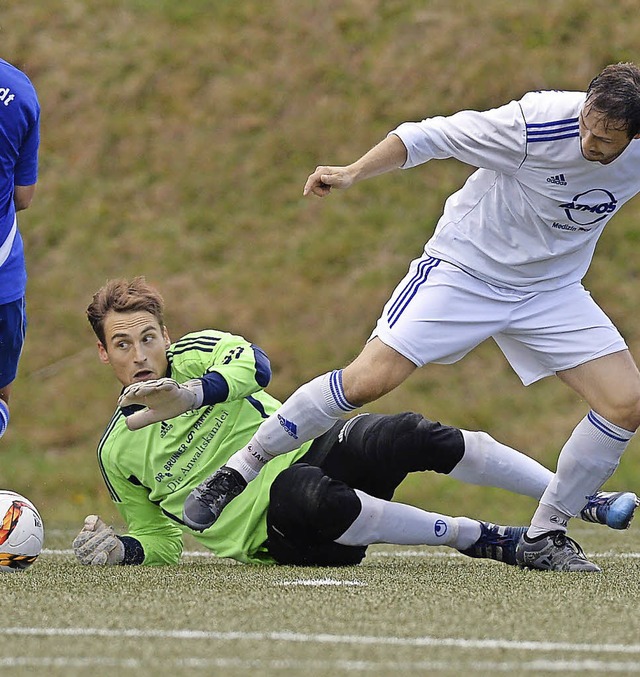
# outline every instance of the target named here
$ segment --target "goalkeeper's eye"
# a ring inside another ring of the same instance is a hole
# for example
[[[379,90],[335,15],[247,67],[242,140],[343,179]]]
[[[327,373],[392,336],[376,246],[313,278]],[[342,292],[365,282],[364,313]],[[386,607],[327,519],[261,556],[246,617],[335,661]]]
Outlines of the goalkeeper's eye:
[[[158,340],[159,338],[159,334],[155,331],[150,331],[150,332],[143,335],[141,339],[142,344],[143,343],[151,343]]]

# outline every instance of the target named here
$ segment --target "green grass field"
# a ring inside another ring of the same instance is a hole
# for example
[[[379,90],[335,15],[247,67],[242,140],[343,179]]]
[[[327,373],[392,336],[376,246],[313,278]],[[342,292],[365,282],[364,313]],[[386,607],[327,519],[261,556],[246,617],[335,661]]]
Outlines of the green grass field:
[[[605,64],[639,58],[640,15],[636,0],[557,0],[552,3],[461,0],[330,0],[326,2],[165,0],[52,0],[3,4],[0,22],[2,57],[24,69],[37,87],[42,107],[41,168],[35,202],[20,218],[29,272],[27,340],[12,398],[12,422],[0,445],[0,487],[22,492],[37,504],[47,527],[46,551],[30,571],[1,577],[0,675],[290,675],[633,674],[640,670],[640,524],[623,534],[577,524],[571,532],[605,569],[599,575],[543,575],[425,549],[373,548],[362,566],[339,570],[256,568],[190,555],[180,567],[85,569],[76,564],[68,549],[86,514],[96,512],[112,523],[118,519],[97,467],[94,449],[114,408],[119,386],[98,359],[84,312],[92,294],[107,278],[142,274],[164,291],[170,336],[210,326],[242,334],[268,352],[274,370],[270,393],[282,400],[309,378],[352,360],[371,331],[383,304],[433,230],[445,198],[459,187],[471,169],[449,160],[375,179],[328,200],[302,199],[302,186],[315,165],[350,163],[402,121],[499,105],[532,89],[583,89]],[[486,431],[553,468],[562,445],[588,408],[555,378],[524,388],[491,341],[452,367],[427,367],[369,409],[388,413],[411,409],[450,424]],[[586,284],[620,328],[637,358],[640,354],[638,300],[640,199],[635,199],[606,227]],[[527,524],[536,505],[528,499],[431,475],[410,477],[397,498],[433,510]],[[607,488],[640,491],[640,437],[635,437]]]
[[[639,14],[636,0],[558,0],[553,3],[459,0],[330,0],[322,4],[301,0],[293,12],[290,0],[231,2],[227,0],[50,0],[46,2],[4,3],[0,19],[2,57],[24,68],[38,89],[42,108],[41,170],[33,206],[20,216],[29,273],[27,339],[12,397],[12,422],[1,443],[0,486],[21,492],[35,502],[45,519],[80,524],[88,512],[115,518],[95,461],[95,448],[115,405],[120,387],[98,359],[85,311],[93,293],[107,278],[143,274],[164,292],[170,336],[211,326],[241,334],[267,351],[274,369],[270,392],[282,400],[303,382],[353,359],[370,333],[387,298],[431,233],[447,196],[460,187],[471,168],[450,160],[376,178],[326,200],[302,198],[304,181],[317,164],[340,164],[354,160],[401,122],[468,108],[485,109],[519,97],[530,89],[581,89],[608,62],[638,59]],[[389,413],[410,409],[447,423],[484,431],[553,467],[565,441],[588,407],[554,378],[524,389],[492,341],[453,366],[425,368],[369,409]],[[622,209],[603,235],[586,284],[620,328],[635,355],[640,355],[640,319],[637,312],[640,201],[636,199]],[[398,498],[433,509],[462,505],[466,514],[509,521],[529,519],[534,507],[506,495],[489,494],[434,479],[427,495],[420,480],[406,482]],[[633,440],[609,488],[638,489],[640,440]]]
[[[374,546],[361,566],[342,568],[311,568],[247,566],[208,557],[188,546],[182,563],[175,567],[81,567],[69,549],[74,532],[50,527],[44,553],[29,571],[1,576],[3,629],[0,638],[0,675],[95,675],[250,675],[427,675],[553,674],[578,675],[632,674],[640,672],[640,531],[636,528],[623,533],[578,523],[571,532],[604,570],[599,574],[554,574],[526,571],[485,560],[472,560],[447,549]]]

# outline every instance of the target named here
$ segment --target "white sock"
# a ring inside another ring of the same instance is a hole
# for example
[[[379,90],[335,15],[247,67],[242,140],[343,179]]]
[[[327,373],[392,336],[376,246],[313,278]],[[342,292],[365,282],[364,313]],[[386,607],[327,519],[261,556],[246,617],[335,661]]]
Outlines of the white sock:
[[[291,395],[276,412],[263,422],[248,444],[230,457],[226,465],[235,469],[248,481],[254,479],[265,464],[275,456],[299,448],[304,442],[314,439],[330,429],[338,419],[356,408],[346,400],[342,386],[342,370],[337,370],[320,376],[302,386]]]
[[[596,493],[617,468],[621,457],[634,433],[613,424],[591,410],[588,415],[578,424],[561,451],[556,472],[542,496],[527,533],[528,538],[534,538],[550,531],[562,530],[566,531],[568,521],[584,507],[586,498]]]
[[[467,549],[477,541],[481,533],[480,522],[464,517],[456,518],[422,510],[416,507],[373,497],[359,490],[355,490],[362,504],[362,510],[356,519],[340,537],[334,540],[338,543],[351,546],[365,546],[374,543],[384,543],[402,545],[445,545],[461,550]]]
[[[552,472],[533,459],[512,448],[498,442],[485,432],[462,430],[465,446],[464,456],[448,476],[475,485],[498,487],[519,494],[539,499],[547,487],[553,476]]]
[[[0,399],[0,436],[1,438],[8,426],[10,415],[8,407],[4,400]]]
[[[256,440],[255,435],[247,445],[233,454],[226,462],[225,466],[232,468],[241,474],[246,481],[249,482],[257,477],[260,471],[268,461],[272,460],[273,456],[264,451]]]

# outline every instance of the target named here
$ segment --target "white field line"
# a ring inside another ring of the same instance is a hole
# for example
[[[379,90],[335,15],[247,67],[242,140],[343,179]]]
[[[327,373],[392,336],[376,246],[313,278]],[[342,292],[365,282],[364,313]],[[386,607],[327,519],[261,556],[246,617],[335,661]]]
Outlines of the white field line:
[[[120,629],[106,628],[4,627],[1,636],[74,637],[88,637],[164,639],[219,641],[259,641],[293,643],[304,643],[364,646],[449,647],[462,649],[485,650],[505,650],[594,653],[640,654],[640,644],[608,644],[530,641],[495,639],[473,639],[429,636],[415,637],[350,635],[341,635],[324,633],[264,632],[142,629],[124,628]]]
[[[401,672],[427,674],[434,671],[453,671],[457,673],[482,671],[486,673],[499,672],[518,674],[525,672],[594,672],[601,675],[617,672],[629,674],[640,673],[640,667],[637,662],[586,660],[557,660],[537,659],[532,661],[512,662],[473,661],[472,663],[453,660],[441,661],[373,661],[336,659],[332,660],[260,659],[219,658],[198,658],[151,660],[144,660],[136,658],[122,659],[95,656],[84,658],[58,657],[37,658],[31,657],[6,657],[0,657],[0,667],[19,668],[88,668],[95,667],[138,668],[155,666],[196,669],[229,668],[248,670],[295,670],[299,675],[303,672],[312,673],[317,670],[332,668],[344,672],[359,672],[389,670],[388,674],[397,674]]]
[[[312,587],[333,586],[367,586],[367,583],[356,581],[341,580],[326,578],[320,579],[300,579],[288,581],[286,580],[277,582],[277,585],[286,586],[308,586]]]

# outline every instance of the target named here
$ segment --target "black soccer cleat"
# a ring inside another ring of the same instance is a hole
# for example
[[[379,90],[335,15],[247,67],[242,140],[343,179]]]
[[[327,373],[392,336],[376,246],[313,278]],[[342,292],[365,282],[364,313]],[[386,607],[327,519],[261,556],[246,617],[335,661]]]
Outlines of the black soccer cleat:
[[[465,550],[460,550],[461,553],[470,557],[491,559],[511,565],[516,565],[516,548],[522,537],[527,530],[528,527],[503,526],[481,521],[481,535],[475,543]]]
[[[238,471],[223,465],[214,473],[195,488],[188,496],[183,507],[183,522],[193,530],[202,532],[214,524],[227,504],[247,487],[247,482]]]
[[[587,572],[600,572],[601,568],[587,558],[581,546],[562,531],[552,531],[530,541],[525,535],[520,541],[516,549],[516,562],[522,569],[530,569],[554,571]]]

